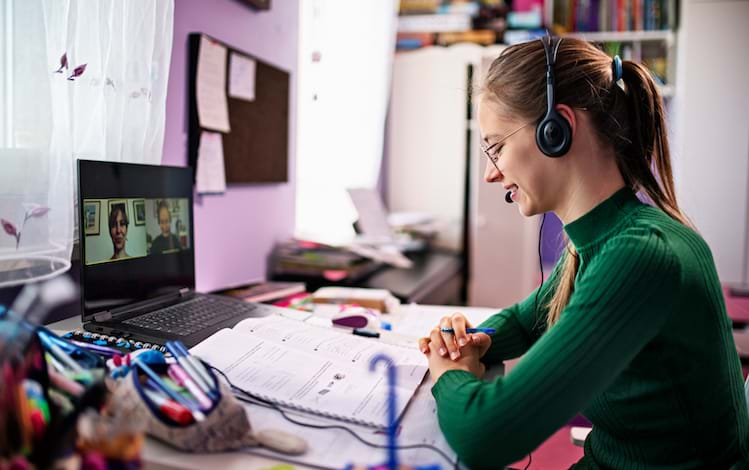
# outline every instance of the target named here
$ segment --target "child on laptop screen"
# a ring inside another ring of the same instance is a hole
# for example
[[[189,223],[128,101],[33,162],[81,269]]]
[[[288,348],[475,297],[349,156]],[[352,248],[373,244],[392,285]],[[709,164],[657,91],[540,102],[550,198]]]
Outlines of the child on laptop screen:
[[[709,248],[679,208],[674,191],[664,109],[659,91],[647,69],[635,62],[610,57],[584,40],[546,38],[507,47],[489,68],[479,101],[479,122],[486,157],[485,181],[505,186],[507,202],[514,202],[525,217],[552,211],[562,220],[569,244],[548,279],[525,300],[501,311],[479,326],[496,329],[491,335],[465,332],[473,324],[460,313],[445,318],[418,345],[428,357],[441,430],[461,460],[471,469],[497,468],[522,459],[579,412],[594,424],[585,442],[584,456],[574,468],[747,468],[749,464],[749,415],[743,389],[741,368],[724,303],[723,294]],[[485,367],[523,356],[505,376],[484,382]]]

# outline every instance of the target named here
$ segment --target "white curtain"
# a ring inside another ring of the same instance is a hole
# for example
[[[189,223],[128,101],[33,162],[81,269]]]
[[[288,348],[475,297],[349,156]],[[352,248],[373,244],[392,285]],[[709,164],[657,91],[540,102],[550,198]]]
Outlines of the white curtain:
[[[78,158],[160,164],[163,141],[167,82],[172,46],[173,0],[4,0],[0,5],[0,171],[0,287],[51,277],[69,268],[77,221],[75,186],[75,162]]]
[[[383,151],[384,131],[395,48],[398,4],[397,0],[310,0],[300,2],[300,49],[299,53],[296,200],[296,236],[334,243],[345,243],[354,235],[352,224],[358,217],[345,188],[374,188],[377,183]],[[356,22],[352,18],[367,19]]]

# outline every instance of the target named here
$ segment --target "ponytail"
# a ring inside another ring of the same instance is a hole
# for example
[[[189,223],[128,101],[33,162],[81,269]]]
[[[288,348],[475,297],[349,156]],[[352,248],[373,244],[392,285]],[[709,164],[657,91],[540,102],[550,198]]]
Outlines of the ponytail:
[[[635,191],[641,191],[659,208],[672,218],[688,226],[692,225],[686,216],[681,212],[676,199],[672,170],[669,145],[666,133],[666,124],[664,108],[661,96],[648,70],[636,62],[624,61],[622,77],[624,90],[612,78],[611,99],[613,109],[607,111],[616,123],[617,115],[626,118],[619,129],[604,126],[598,131],[614,143],[617,164],[626,184]],[[547,324],[549,328],[558,321],[574,290],[574,284],[579,265],[579,258],[571,242],[567,242],[567,251],[554,294],[548,304]],[[620,133],[612,136],[611,131]]]

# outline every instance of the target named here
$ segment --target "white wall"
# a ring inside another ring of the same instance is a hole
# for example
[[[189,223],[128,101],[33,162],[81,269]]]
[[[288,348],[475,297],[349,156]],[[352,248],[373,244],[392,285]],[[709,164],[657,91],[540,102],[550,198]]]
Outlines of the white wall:
[[[749,71],[746,48],[749,43],[749,1],[706,1],[684,0],[682,4],[682,18],[678,44],[674,161],[677,195],[684,211],[692,219],[712,250],[721,280],[726,283],[746,283],[749,252],[747,245],[747,186],[749,178],[749,89],[746,84]]]

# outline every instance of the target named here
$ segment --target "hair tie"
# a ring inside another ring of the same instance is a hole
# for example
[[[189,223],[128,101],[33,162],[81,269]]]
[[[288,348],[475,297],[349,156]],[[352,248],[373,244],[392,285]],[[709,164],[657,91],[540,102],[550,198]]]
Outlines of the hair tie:
[[[617,82],[622,79],[623,71],[622,61],[620,57],[616,54],[613,58],[613,70],[614,82]]]

